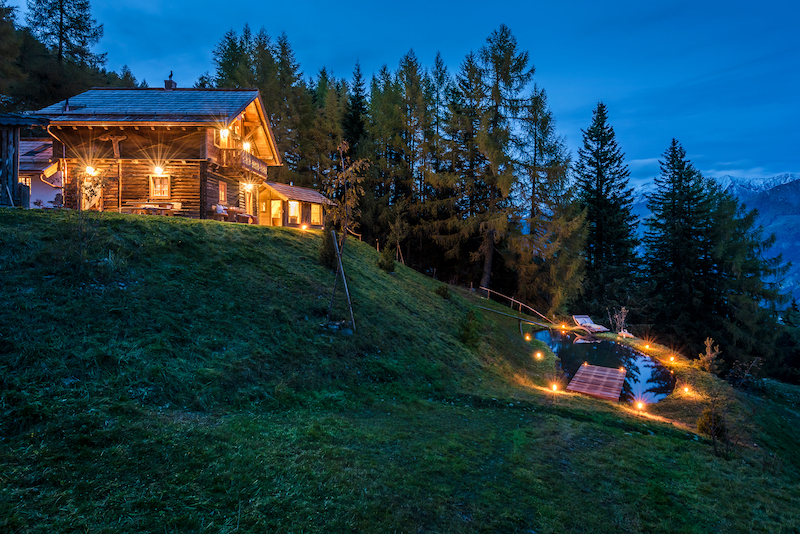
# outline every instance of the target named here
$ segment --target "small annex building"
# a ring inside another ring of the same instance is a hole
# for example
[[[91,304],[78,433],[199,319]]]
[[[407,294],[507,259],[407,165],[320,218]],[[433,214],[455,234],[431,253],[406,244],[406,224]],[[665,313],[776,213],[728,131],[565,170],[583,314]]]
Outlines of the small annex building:
[[[22,153],[27,153],[30,149],[28,141],[20,139],[20,133],[23,128],[46,127],[48,122],[45,118],[2,113],[0,117],[0,207],[28,207],[30,202],[31,184],[24,179],[29,175]],[[49,168],[51,164],[48,160],[45,165]]]
[[[179,89],[168,79],[163,89],[113,88],[95,88],[38,111],[33,115],[50,120],[49,132],[53,139],[52,153],[61,174],[64,207],[139,213],[141,208],[162,207],[170,214],[195,218],[216,218],[222,211],[247,214],[247,221],[270,225],[273,201],[277,198],[274,187],[266,184],[269,168],[283,164],[258,89]],[[285,195],[286,226],[293,220],[287,213],[295,207],[290,197],[307,195],[301,192]],[[312,204],[328,205],[324,196],[317,194]],[[309,218],[319,209],[308,206]]]
[[[334,205],[334,203],[313,189],[308,189],[280,183],[266,182],[260,197],[261,201],[260,211],[263,215],[259,218],[263,224],[274,226],[305,227],[318,229],[324,226],[324,211],[326,206]]]

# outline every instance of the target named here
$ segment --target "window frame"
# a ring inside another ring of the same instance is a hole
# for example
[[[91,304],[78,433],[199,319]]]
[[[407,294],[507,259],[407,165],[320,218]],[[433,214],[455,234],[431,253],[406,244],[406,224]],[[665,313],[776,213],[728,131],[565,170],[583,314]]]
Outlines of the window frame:
[[[149,199],[156,200],[171,200],[171,175],[167,174],[150,174],[148,179],[149,183]],[[156,179],[165,179],[167,183],[166,184],[166,196],[160,196],[155,194],[156,191],[155,182]]]

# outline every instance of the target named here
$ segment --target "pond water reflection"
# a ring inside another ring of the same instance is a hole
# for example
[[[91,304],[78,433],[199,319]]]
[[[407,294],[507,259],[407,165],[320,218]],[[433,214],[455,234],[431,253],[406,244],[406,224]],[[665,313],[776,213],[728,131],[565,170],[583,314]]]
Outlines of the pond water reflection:
[[[643,402],[647,404],[655,403],[664,398],[674,389],[675,379],[668,369],[656,361],[627,346],[610,341],[602,340],[595,343],[584,343],[573,333],[563,333],[556,330],[544,330],[534,334],[535,338],[545,342],[560,360],[561,369],[567,374],[570,380],[584,362],[593,365],[615,368],[624,367],[627,372],[620,399],[627,402]]]

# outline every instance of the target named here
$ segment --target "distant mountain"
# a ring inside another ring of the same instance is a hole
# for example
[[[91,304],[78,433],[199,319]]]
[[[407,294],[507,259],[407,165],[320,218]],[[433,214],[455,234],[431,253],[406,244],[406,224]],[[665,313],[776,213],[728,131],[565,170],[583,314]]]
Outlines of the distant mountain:
[[[759,215],[757,223],[763,227],[765,237],[773,233],[776,237],[776,241],[768,255],[773,256],[781,254],[784,262],[791,262],[792,265],[782,281],[782,289],[800,301],[800,174],[788,173],[768,178],[746,179],[728,176],[714,178],[724,189],[732,193],[744,203],[747,209],[756,209]],[[646,205],[646,196],[653,192],[654,187],[652,183],[647,183],[637,189],[634,194],[635,202],[632,210],[640,219],[639,236],[644,236],[645,227],[641,222],[651,214]]]

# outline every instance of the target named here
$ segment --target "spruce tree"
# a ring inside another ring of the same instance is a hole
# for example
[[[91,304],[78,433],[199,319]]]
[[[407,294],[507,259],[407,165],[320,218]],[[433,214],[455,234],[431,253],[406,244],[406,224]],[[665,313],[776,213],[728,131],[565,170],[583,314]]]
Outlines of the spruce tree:
[[[99,67],[105,63],[105,54],[92,54],[89,48],[98,42],[103,34],[103,26],[91,17],[90,0],[27,0],[28,11],[26,21],[33,34],[45,44],[56,50],[58,64],[62,65],[65,59],[71,60],[83,65]]]
[[[10,110],[13,104],[10,94],[14,85],[23,79],[24,75],[18,64],[18,60],[21,50],[22,38],[16,28],[15,21],[15,7],[7,5],[6,0],[0,0],[0,110]]]
[[[639,240],[636,236],[637,218],[632,214],[633,190],[629,186],[629,171],[624,162],[624,154],[618,145],[613,127],[608,122],[607,109],[603,102],[599,102],[594,110],[591,124],[588,129],[583,131],[583,146],[579,151],[575,169],[581,207],[586,210],[587,238],[584,253],[586,269],[586,280],[581,304],[587,313],[603,313],[607,307],[631,305],[632,290],[636,285],[638,263],[634,252]]]
[[[367,103],[367,96],[365,90],[365,85],[359,61],[356,64],[353,74],[353,78],[348,97],[346,111],[342,123],[343,135],[350,148],[350,152],[357,158],[360,154],[360,148],[359,144],[363,141],[366,131]]]
[[[719,341],[728,369],[736,361],[748,361],[757,356],[768,358],[773,355],[777,317],[775,307],[785,300],[775,283],[768,281],[785,272],[779,256],[768,259],[766,255],[775,237],[763,238],[761,228],[755,225],[756,211],[746,211],[732,195],[722,191],[716,183],[703,177],[692,165],[679,143],[673,139],[661,162],[661,175],[655,180],[656,190],[648,199],[648,207],[654,215],[646,220],[647,230],[645,235],[647,276],[650,284],[650,321],[666,343],[688,347],[690,353],[698,353],[706,336]]]

